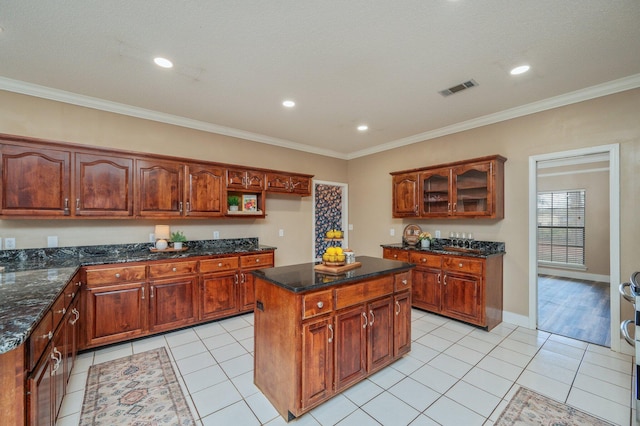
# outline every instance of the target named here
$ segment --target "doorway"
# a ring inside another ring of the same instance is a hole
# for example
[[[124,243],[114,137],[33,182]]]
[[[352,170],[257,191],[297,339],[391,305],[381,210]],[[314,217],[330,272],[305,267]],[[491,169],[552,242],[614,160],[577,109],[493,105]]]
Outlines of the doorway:
[[[335,246],[337,244],[344,248],[348,247],[348,188],[347,184],[314,180],[313,183],[313,233],[313,262],[322,260],[322,255],[330,244]],[[344,232],[341,241],[327,241],[325,237],[326,232],[333,229],[338,229]]]
[[[530,157],[529,196],[529,297],[529,311],[530,327],[610,347],[616,351],[620,351],[620,340],[616,324],[619,324],[620,310],[617,288],[619,281],[619,145],[608,145]],[[567,231],[575,236],[572,241],[556,246],[548,242],[551,232],[566,236]],[[594,331],[593,335],[589,336],[590,320],[601,325],[602,321],[595,321],[594,315],[606,315],[605,333]],[[584,205],[583,217],[576,213],[574,218],[556,219],[570,210],[575,212],[580,192]],[[558,212],[548,213],[545,207],[554,196],[558,199]],[[575,204],[562,206],[567,199],[573,199]],[[559,255],[555,257],[547,257],[552,251]],[[584,315],[587,310],[592,310],[592,316]],[[589,211],[595,207],[598,212]],[[598,226],[604,220],[606,224]]]

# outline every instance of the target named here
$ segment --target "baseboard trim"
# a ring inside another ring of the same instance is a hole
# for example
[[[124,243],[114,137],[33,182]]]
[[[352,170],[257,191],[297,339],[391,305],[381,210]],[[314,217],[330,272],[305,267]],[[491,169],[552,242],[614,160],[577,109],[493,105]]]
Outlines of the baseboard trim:
[[[561,269],[538,267],[538,273],[540,274],[551,275],[569,278],[580,279],[599,282],[610,282],[610,276],[608,275],[596,274],[578,271],[569,270]]]

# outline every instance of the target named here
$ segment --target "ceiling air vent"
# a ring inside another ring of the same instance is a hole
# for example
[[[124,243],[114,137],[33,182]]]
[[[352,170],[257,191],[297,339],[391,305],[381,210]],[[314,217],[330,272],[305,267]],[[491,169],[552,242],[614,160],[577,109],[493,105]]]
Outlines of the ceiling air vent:
[[[478,86],[478,83],[474,80],[472,79],[470,80],[462,83],[444,90],[439,91],[440,94],[445,97],[456,93],[467,89],[473,87]]]

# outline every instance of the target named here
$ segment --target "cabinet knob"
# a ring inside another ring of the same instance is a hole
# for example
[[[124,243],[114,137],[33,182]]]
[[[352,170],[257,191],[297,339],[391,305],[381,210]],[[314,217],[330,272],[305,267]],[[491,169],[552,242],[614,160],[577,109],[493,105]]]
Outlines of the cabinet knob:
[[[222,263],[218,263],[218,267],[222,267],[224,265]]]
[[[393,257],[396,258],[399,256],[396,254],[394,254]]]
[[[66,308],[63,308],[60,310],[55,311],[55,313],[59,314],[63,314],[63,316],[66,312]]]
[[[426,263],[427,259],[425,258],[421,258],[421,262],[424,263]]]
[[[463,267],[463,263],[459,263],[459,267],[462,268]]]
[[[260,259],[258,258],[256,258],[256,263],[259,263],[260,261]]]
[[[41,338],[51,340],[53,336],[53,332],[51,331],[48,332],[48,333],[41,336],[40,336]]]
[[[402,285],[406,285],[405,286],[408,284],[408,280],[404,279],[402,281]]]
[[[116,278],[120,278],[121,277],[120,273],[116,273],[115,276]]]
[[[322,301],[318,301],[317,303],[317,307],[320,309],[322,309],[324,305]]]
[[[175,267],[173,267],[172,270],[173,272],[177,272],[177,268]]]

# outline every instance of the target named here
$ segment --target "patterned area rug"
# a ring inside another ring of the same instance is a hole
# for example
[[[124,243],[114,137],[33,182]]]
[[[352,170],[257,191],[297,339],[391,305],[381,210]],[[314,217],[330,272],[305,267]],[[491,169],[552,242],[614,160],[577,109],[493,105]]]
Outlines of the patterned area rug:
[[[80,422],[81,426],[120,425],[150,426],[155,425],[196,425],[171,365],[166,349],[163,347],[142,353],[95,365],[90,367],[88,375]]]
[[[546,397],[521,386],[493,426],[533,425],[558,426],[611,426],[612,424],[569,406]]]

